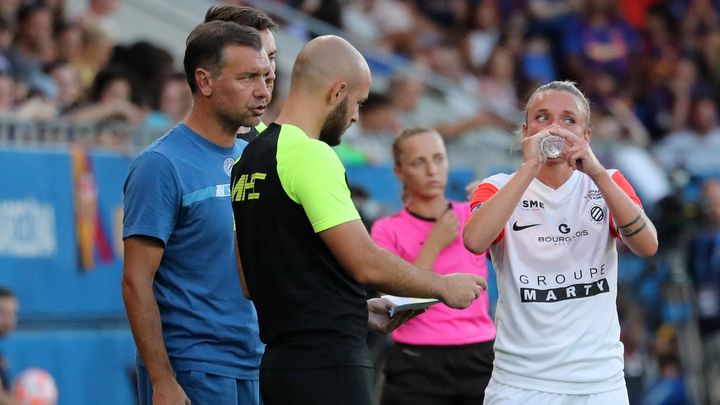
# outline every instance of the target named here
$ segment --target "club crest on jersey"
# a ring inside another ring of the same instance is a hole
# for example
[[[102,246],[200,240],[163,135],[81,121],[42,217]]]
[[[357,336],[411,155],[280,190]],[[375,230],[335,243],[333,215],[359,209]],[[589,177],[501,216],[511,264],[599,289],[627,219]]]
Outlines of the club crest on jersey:
[[[223,163],[223,168],[226,174],[229,176],[231,175],[232,168],[234,164],[234,159],[230,158],[227,158]]]
[[[603,205],[597,204],[593,204],[590,208],[589,213],[591,220],[596,223],[600,224],[605,222],[607,216],[606,213],[606,209]]]

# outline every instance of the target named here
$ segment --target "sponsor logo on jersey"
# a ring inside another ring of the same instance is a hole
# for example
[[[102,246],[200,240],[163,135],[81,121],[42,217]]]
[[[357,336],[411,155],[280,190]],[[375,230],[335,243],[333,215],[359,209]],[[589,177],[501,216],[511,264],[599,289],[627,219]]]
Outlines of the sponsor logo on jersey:
[[[590,189],[584,198],[587,200],[594,200],[603,199],[603,196],[601,192],[597,189]]]
[[[592,266],[588,268],[573,270],[572,272],[558,273],[554,275],[550,274],[529,275],[523,274],[519,275],[518,279],[520,283],[529,286],[546,287],[553,282],[558,286],[562,286],[571,281],[591,283],[598,280],[595,279],[606,275],[606,266],[604,263],[598,266]]]
[[[534,224],[522,225],[518,225],[517,221],[515,221],[512,227],[513,231],[522,231],[522,230],[537,226],[542,225],[540,224]]]
[[[545,208],[543,203],[542,201],[530,200],[523,200],[521,204],[521,205],[524,210],[541,210]]]
[[[565,245],[572,243],[581,238],[589,235],[589,231],[585,229],[581,230],[573,231],[571,227],[564,223],[561,223],[558,228],[559,235],[544,235],[538,237],[538,242],[542,244]]]
[[[231,189],[231,199],[233,202],[237,202],[249,200],[255,200],[260,199],[260,193],[255,190],[256,182],[265,180],[267,174],[257,172],[250,175],[246,174],[243,174],[237,178]]]
[[[520,291],[521,302],[526,303],[530,302],[543,303],[555,302],[573,299],[584,298],[593,296],[609,292],[609,286],[606,278],[593,281],[592,283],[576,284],[563,287],[548,289],[543,289],[521,288]]]
[[[596,223],[604,223],[606,218],[606,211],[605,207],[599,204],[593,204],[590,208],[589,212],[591,220],[595,222]]]

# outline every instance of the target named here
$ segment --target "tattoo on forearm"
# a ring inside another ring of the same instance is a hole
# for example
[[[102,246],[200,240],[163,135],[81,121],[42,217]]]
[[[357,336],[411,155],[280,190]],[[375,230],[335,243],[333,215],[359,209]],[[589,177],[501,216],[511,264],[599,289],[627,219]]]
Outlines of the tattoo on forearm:
[[[623,225],[618,226],[617,230],[619,234],[623,237],[631,237],[637,234],[643,230],[647,225],[646,221],[641,211],[634,219],[627,223]]]
[[[637,234],[643,230],[647,225],[647,223],[643,220],[640,226],[633,230],[624,230],[620,232],[622,232],[622,236],[626,237],[631,237]],[[629,232],[630,233],[625,233],[625,232]]]
[[[618,230],[620,230],[625,229],[630,227],[640,220],[642,217],[642,212],[641,212],[632,220],[624,225],[622,225],[618,226]]]

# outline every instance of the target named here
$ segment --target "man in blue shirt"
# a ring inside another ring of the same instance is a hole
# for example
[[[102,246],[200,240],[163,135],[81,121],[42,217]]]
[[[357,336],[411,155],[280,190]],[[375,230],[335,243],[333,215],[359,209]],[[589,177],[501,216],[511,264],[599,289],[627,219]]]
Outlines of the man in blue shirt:
[[[256,314],[251,303],[244,298],[235,268],[229,183],[232,164],[240,155],[245,142],[236,140],[236,128],[257,126],[267,106],[269,94],[265,79],[273,73],[258,31],[234,23],[214,21],[198,25],[188,37],[184,61],[185,71],[194,99],[193,109],[185,120],[144,150],[132,164],[125,186],[124,244],[125,256],[122,290],[126,309],[138,350],[139,395],[141,404],[258,404],[258,364],[263,350],[258,335]]]

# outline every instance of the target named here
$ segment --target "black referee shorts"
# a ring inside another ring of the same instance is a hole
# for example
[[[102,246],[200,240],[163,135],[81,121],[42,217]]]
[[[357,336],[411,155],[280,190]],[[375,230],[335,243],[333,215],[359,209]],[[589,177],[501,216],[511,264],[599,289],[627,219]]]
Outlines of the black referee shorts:
[[[483,403],[485,389],[490,379],[494,357],[493,346],[494,340],[475,344],[455,346],[421,346],[396,344],[390,351],[385,368],[385,383],[382,396],[381,405],[479,405]]]
[[[260,369],[260,386],[261,394],[264,405],[372,405],[372,387],[374,379],[374,370],[369,367],[349,367],[336,367],[305,369]]]

